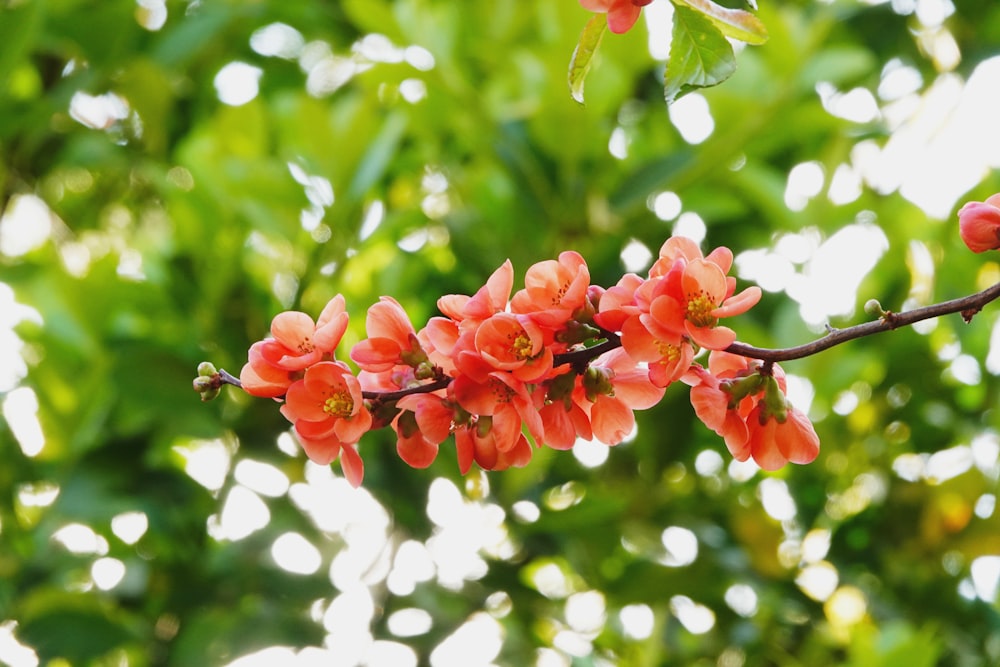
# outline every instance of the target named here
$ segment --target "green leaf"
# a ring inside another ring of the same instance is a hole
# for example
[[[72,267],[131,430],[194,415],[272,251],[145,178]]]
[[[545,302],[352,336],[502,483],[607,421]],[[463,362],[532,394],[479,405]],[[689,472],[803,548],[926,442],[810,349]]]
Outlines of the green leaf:
[[[665,99],[668,104],[697,88],[715,86],[729,78],[736,69],[735,57],[731,46],[719,29],[700,12],[683,6],[675,6],[671,49],[665,73]]]
[[[682,4],[700,13],[711,21],[725,36],[751,44],[757,45],[765,43],[769,37],[766,26],[753,14],[744,10],[725,8],[709,0],[674,0],[675,5]]]
[[[584,104],[584,83],[591,66],[593,58],[599,46],[607,27],[606,17],[602,14],[594,14],[585,27],[571,57],[568,74],[568,82],[571,94],[574,100],[580,104]]]

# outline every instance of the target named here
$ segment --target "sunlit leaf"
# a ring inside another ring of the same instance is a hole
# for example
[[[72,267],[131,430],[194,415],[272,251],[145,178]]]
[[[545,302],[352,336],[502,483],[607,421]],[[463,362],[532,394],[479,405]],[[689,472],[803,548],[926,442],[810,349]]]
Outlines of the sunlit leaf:
[[[697,88],[711,87],[724,81],[732,75],[736,68],[735,57],[731,46],[720,30],[700,12],[684,7],[676,6],[674,15],[672,43],[665,74],[665,98],[668,104]]]
[[[682,4],[700,13],[710,20],[725,36],[751,44],[758,45],[767,41],[768,35],[766,26],[753,14],[744,10],[725,8],[709,0],[675,0],[675,5]]]
[[[572,55],[568,73],[568,82],[573,99],[580,104],[584,104],[584,83],[593,61],[593,57],[596,53],[607,27],[606,18],[600,14],[594,14],[588,22]]]

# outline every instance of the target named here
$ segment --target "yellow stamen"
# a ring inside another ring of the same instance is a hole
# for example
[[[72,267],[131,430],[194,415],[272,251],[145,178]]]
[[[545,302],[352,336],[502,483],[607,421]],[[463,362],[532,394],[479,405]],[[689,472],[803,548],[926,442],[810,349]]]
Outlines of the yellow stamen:
[[[717,319],[710,314],[717,306],[710,297],[703,292],[700,291],[689,296],[686,308],[688,321],[698,327],[712,327],[717,323]]]
[[[354,404],[353,399],[348,391],[341,391],[334,394],[326,400],[323,407],[323,411],[333,416],[344,418],[352,415]]]
[[[530,339],[527,336],[523,335],[518,337],[513,341],[512,350],[518,359],[525,359],[531,357],[532,344]]]
[[[681,350],[679,346],[670,344],[660,340],[656,340],[655,343],[658,350],[665,361],[674,362],[680,358],[681,354]]]

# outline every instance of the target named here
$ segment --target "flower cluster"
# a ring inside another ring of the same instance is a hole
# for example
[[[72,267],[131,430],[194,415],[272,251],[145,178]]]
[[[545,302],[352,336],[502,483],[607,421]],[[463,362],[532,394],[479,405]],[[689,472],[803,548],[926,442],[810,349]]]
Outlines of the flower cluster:
[[[807,416],[789,404],[785,396],[786,386],[784,373],[776,364],[766,369],[759,361],[721,351],[712,351],[709,356],[708,371],[695,365],[683,380],[692,385],[691,402],[699,419],[723,438],[733,456],[741,462],[751,458],[764,470],[775,470],[789,463],[810,463],[819,453],[819,440]]]
[[[434,461],[443,442],[453,434],[461,472],[468,472],[473,462],[490,471],[527,464],[535,447],[570,449],[579,438],[617,445],[635,428],[634,410],[655,406],[670,383],[680,380],[692,386],[692,401],[699,419],[723,437],[736,459],[754,458],[766,470],[815,459],[819,442],[806,416],[787,405],[780,368],[722,352],[737,339],[734,330],[720,324],[721,319],[744,313],[761,299],[761,289],[752,286],[736,294],[736,279],[727,275],[734,259],[729,248],[717,248],[706,256],[692,240],[676,236],[665,242],[646,277],[629,273],[609,289],[591,284],[587,262],[573,250],[528,268],[522,289],[514,292],[514,270],[508,259],[474,295],[448,295],[437,300],[441,314],[417,331],[397,300],[384,296],[366,312],[366,337],[348,353],[359,372],[334,355],[348,324],[343,296],[331,300],[316,322],[302,312],[283,312],[273,319],[270,338],[253,344],[239,380],[252,395],[285,399],[281,407],[310,459],[325,464],[339,458],[347,480],[358,486],[364,473],[357,443],[368,430],[390,425],[396,435],[398,455],[410,466],[423,469]],[[701,349],[711,350],[706,369],[694,361]]]

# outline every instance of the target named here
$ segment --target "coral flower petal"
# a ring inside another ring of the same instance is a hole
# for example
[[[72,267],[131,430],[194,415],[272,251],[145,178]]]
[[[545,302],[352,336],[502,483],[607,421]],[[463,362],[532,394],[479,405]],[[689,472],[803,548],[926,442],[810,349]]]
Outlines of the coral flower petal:
[[[327,419],[330,415],[324,411],[325,396],[317,394],[309,389],[304,381],[297,381],[288,388],[283,409],[283,414],[292,421],[305,420],[311,422],[321,422]]]
[[[397,453],[403,461],[414,468],[421,469],[429,467],[436,459],[439,449],[438,445],[429,442],[418,433],[412,436],[407,438],[400,436],[397,441]]]
[[[726,275],[717,264],[703,259],[695,259],[688,263],[682,276],[682,289],[686,295],[703,295],[717,305],[722,301],[725,296],[727,289]]]
[[[595,437],[602,442],[609,445],[616,445],[629,435],[634,427],[635,419],[633,411],[622,401],[605,395],[598,395],[591,412],[592,427]]]
[[[686,329],[693,341],[702,347],[711,350],[723,350],[736,341],[737,336],[734,330],[727,327],[719,326],[711,328],[697,327],[689,322],[685,322]]]
[[[302,354],[312,349],[312,337],[315,331],[315,324],[311,317],[305,313],[294,311],[285,311],[275,316],[272,321],[271,328],[271,334],[278,341],[294,352]]]
[[[384,337],[373,337],[359,341],[351,350],[350,356],[361,368],[373,373],[377,373],[390,370],[400,362],[400,355],[402,351],[396,340]]]
[[[379,303],[375,304],[369,308],[366,318],[366,332],[370,338],[386,338],[394,340],[402,347],[406,345],[410,335],[416,333],[401,305],[394,298],[382,296]]]
[[[345,477],[352,487],[357,488],[362,484],[364,473],[364,467],[362,459],[353,445],[344,445],[341,450],[341,455],[340,459],[341,467]]]
[[[819,439],[810,421],[806,415],[797,409],[789,407],[786,422],[781,427],[784,436],[778,440],[778,446],[784,456],[792,463],[803,464],[811,463],[818,456],[820,445]]]
[[[349,418],[342,418],[337,420],[334,428],[334,432],[341,441],[345,443],[357,443],[363,435],[371,429],[373,419],[368,410],[362,407],[355,415]]]
[[[719,307],[713,310],[711,314],[715,317],[719,318],[735,316],[746,312],[760,301],[762,294],[760,287],[756,286],[750,286],[739,294],[729,298]]]
[[[341,444],[334,438],[316,440],[304,437],[300,433],[299,440],[303,449],[310,460],[320,465],[328,465],[338,458],[341,452]]]
[[[348,313],[344,312],[334,316],[325,323],[318,326],[313,337],[313,341],[316,348],[325,353],[331,353],[339,344],[348,326],[349,318]]]

